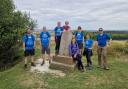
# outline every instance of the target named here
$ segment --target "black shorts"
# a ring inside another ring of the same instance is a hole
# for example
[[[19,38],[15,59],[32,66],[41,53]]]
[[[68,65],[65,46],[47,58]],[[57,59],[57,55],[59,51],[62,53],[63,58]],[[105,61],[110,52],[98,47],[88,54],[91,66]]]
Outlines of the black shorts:
[[[81,44],[78,44],[79,49],[83,49],[83,43],[79,43]]]
[[[49,46],[45,47],[42,47],[42,54],[46,54],[44,53],[50,54],[50,48],[47,47]]]
[[[83,56],[90,55],[88,56],[93,56],[93,54],[92,49],[89,49],[85,48],[83,54]]]
[[[30,49],[32,50],[26,50],[24,51],[24,55],[25,57],[30,56],[36,55],[35,54],[35,49]]]

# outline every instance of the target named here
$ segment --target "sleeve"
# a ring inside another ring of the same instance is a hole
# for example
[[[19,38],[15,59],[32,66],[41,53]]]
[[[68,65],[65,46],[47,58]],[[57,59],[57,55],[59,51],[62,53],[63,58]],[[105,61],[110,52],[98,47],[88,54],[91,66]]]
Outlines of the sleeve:
[[[25,43],[26,39],[26,38],[25,34],[22,38],[22,42]]]

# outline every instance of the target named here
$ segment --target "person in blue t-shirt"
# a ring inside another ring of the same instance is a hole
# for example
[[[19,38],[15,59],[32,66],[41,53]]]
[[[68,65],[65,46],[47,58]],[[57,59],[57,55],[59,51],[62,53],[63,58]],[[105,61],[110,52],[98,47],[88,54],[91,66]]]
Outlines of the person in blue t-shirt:
[[[78,26],[77,32],[74,34],[76,39],[76,41],[79,47],[81,53],[82,55],[83,44],[84,34],[83,34],[81,26]]]
[[[25,63],[24,67],[27,68],[27,61],[29,56],[31,56],[31,66],[35,66],[34,61],[35,47],[35,38],[33,34],[31,34],[31,30],[29,27],[27,30],[27,34],[26,34],[22,37],[23,45],[24,52],[25,58]]]
[[[41,46],[42,50],[41,48],[42,52],[42,57],[43,61],[41,65],[44,65],[45,61],[45,53],[49,54],[48,55],[49,63],[51,63],[50,49],[50,40],[51,36],[49,32],[47,31],[45,26],[44,25],[43,30],[40,34],[40,38]]]
[[[59,50],[60,46],[61,38],[63,30],[63,27],[61,27],[61,22],[57,22],[57,28],[56,26],[54,30],[55,36],[55,44],[56,42],[55,50],[55,54],[58,55],[59,54]]]
[[[97,50],[98,54],[98,63],[99,67],[103,68],[107,70],[109,70],[106,57],[107,57],[107,40],[111,41],[109,43],[110,46],[111,44],[112,39],[111,39],[110,35],[107,34],[103,32],[103,28],[99,28],[99,33],[96,37],[97,44],[98,46],[98,52]]]
[[[82,71],[83,72],[84,71],[84,67],[82,61],[82,56],[81,56],[79,48],[75,38],[74,36],[71,41],[71,44],[69,46],[69,55],[72,56],[72,57],[75,63],[75,60],[77,62],[78,70]]]
[[[91,70],[92,69],[92,65],[91,56],[94,54],[92,52],[93,40],[91,39],[89,33],[88,35],[87,33],[86,38],[84,42],[84,50],[83,55],[86,56],[87,62],[87,67],[86,65],[87,69]]]

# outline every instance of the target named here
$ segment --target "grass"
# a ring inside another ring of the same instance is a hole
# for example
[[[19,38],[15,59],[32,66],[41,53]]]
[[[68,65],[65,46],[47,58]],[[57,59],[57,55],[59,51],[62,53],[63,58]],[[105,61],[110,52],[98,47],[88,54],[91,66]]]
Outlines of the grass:
[[[97,68],[97,57],[95,53],[94,56],[92,58],[94,67],[93,71],[85,71],[84,73],[78,72],[80,71],[75,71],[71,73],[66,73],[66,76],[62,77],[54,76],[50,74],[30,73],[32,72],[23,69],[23,62],[20,63],[14,66],[14,67],[3,72],[0,72],[0,89],[128,89],[128,61],[127,56],[126,54],[122,54],[118,57],[110,55],[108,59],[109,63],[110,70],[108,71],[107,71]],[[36,50],[36,57],[39,57],[40,55],[40,50],[38,47]],[[86,60],[84,56],[83,59],[84,65],[86,64]],[[54,50],[54,47],[53,48]]]

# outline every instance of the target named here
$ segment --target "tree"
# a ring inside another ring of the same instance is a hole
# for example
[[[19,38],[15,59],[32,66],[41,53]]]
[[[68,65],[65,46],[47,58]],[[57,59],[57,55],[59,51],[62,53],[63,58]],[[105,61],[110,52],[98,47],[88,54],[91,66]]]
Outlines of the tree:
[[[12,0],[0,0],[1,5],[0,6],[0,66],[7,65],[5,64],[11,63],[15,60],[18,55],[18,50],[19,52],[18,48],[20,43],[17,43],[18,38],[20,37],[19,32],[23,32],[21,31],[26,28],[31,22],[30,23],[30,18],[25,18],[27,17],[26,14],[23,14],[19,11],[15,11],[15,7]]]

